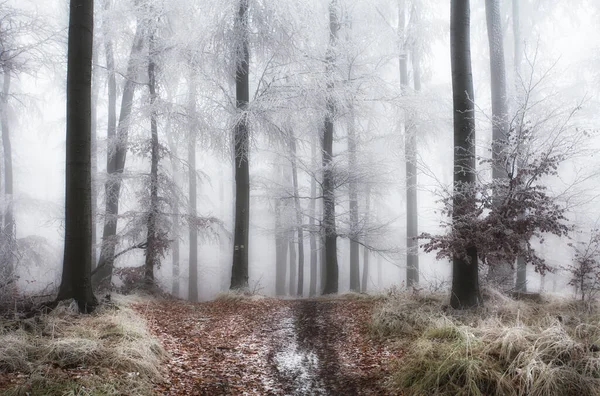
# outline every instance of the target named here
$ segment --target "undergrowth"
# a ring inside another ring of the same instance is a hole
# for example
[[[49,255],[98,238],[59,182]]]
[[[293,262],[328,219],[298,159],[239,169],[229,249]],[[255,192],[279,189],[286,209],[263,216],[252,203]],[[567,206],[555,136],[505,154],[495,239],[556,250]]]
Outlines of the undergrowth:
[[[52,395],[146,395],[151,393],[152,382],[161,379],[160,365],[165,353],[159,342],[149,333],[144,320],[127,306],[135,297],[116,297],[116,304],[101,305],[92,315],[78,315],[75,303],[62,303],[49,313],[37,315],[28,319],[0,320],[0,373],[18,373],[26,381],[0,391],[3,395]]]
[[[470,311],[455,311],[444,304],[447,296],[406,293],[393,293],[374,313],[371,328],[373,337],[386,338],[396,343],[402,352],[394,363],[386,385],[392,394],[401,393],[411,395],[529,395],[533,396],[552,395],[600,395],[600,317],[598,307],[592,304],[584,305],[571,300],[545,296],[542,302],[516,301],[493,290],[485,290],[485,307]]]

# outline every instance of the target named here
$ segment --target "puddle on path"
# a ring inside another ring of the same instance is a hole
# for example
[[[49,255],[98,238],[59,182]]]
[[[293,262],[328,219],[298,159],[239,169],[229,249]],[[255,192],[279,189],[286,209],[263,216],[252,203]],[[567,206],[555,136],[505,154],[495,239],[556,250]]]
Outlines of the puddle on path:
[[[309,350],[298,344],[298,334],[293,310],[288,308],[284,314],[283,318],[280,322],[280,328],[276,337],[280,340],[278,349],[273,356],[273,363],[281,380],[285,381],[288,389],[292,390],[294,395],[328,395],[322,380],[319,378],[320,368],[320,364],[319,359],[315,351]]]

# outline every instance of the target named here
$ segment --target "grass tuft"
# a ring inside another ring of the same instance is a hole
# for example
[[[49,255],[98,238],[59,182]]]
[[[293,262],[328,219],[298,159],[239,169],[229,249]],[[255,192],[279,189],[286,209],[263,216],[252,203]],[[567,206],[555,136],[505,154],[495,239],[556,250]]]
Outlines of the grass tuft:
[[[151,393],[152,382],[161,380],[161,362],[166,354],[158,340],[149,334],[145,321],[128,306],[132,302],[140,302],[140,298],[130,297],[122,298],[117,296],[113,305],[101,306],[92,315],[80,315],[71,303],[62,303],[52,312],[18,322],[15,330],[5,330],[16,326],[12,323],[8,326],[0,326],[4,329],[0,336],[0,372],[20,372],[28,375],[27,382],[1,392],[9,395],[42,394],[75,395],[145,395]],[[70,378],[63,369],[89,369],[86,375]],[[49,372],[48,367],[58,368]],[[104,371],[104,375],[98,375],[98,371]]]
[[[387,385],[391,394],[404,393],[414,395],[542,395],[561,394],[600,395],[600,317],[590,304],[583,306],[568,300],[544,297],[541,301],[517,301],[488,289],[485,308],[469,311],[454,311],[448,308],[435,296],[429,297],[405,295],[400,298],[393,296],[387,299],[373,315],[372,328],[374,335],[388,337],[401,344],[404,353],[393,366]]]

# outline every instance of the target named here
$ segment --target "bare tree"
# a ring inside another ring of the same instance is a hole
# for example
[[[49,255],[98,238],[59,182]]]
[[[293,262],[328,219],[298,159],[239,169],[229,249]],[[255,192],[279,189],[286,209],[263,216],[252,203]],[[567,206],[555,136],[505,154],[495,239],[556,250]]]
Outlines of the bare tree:
[[[91,95],[92,73],[93,31],[93,0],[71,0],[70,5],[68,44],[66,162],[65,236],[63,270],[57,300],[75,299],[81,312],[92,312],[98,303],[92,291],[91,278],[91,252],[92,248],[91,229],[92,225],[91,212]]]
[[[110,287],[114,265],[115,251],[118,242],[117,233],[117,225],[119,214],[119,203],[122,180],[128,146],[128,139],[134,94],[137,84],[135,80],[138,69],[138,61],[143,45],[143,28],[141,22],[138,20],[135,36],[131,50],[123,89],[119,120],[116,133],[108,137],[107,179],[105,185],[105,205],[104,224],[100,257],[93,278],[94,288],[106,288]]]
[[[486,0],[485,6],[490,57],[491,90],[492,108],[492,165],[492,179],[507,178],[505,167],[499,165],[497,158],[504,149],[502,142],[506,141],[509,123],[506,84],[506,75],[504,53],[504,45],[502,23],[500,9],[500,0]],[[513,281],[512,263],[504,262],[490,267],[490,278],[504,289],[512,289]]]
[[[249,102],[249,65],[250,61],[249,44],[249,33],[248,0],[239,0],[238,13],[235,22],[235,27],[239,41],[236,44],[236,107],[239,112],[239,118],[236,123],[234,133],[234,142],[235,158],[234,162],[235,180],[235,211],[234,244],[232,271],[230,289],[242,289],[248,287],[248,244],[250,201],[249,156],[249,127],[246,112]]]
[[[475,134],[473,81],[471,67],[470,38],[470,0],[451,0],[451,51],[454,127],[454,198],[452,216],[454,229],[461,229],[460,225],[475,212],[474,202],[469,194],[469,186],[476,181],[475,164]],[[453,272],[450,303],[453,308],[461,309],[473,307],[481,304],[479,289],[477,247],[471,243],[466,250],[466,255],[454,255],[452,268]]]
[[[337,0],[331,0],[329,6],[329,45],[327,57],[327,85],[328,95],[322,141],[322,155],[323,177],[322,185],[323,193],[323,221],[324,243],[324,271],[323,294],[335,294],[338,290],[338,282],[337,241],[335,207],[335,188],[334,173],[332,168],[333,156],[333,144],[335,109],[331,91],[333,90],[333,74],[335,59],[335,50],[339,25],[337,13]]]

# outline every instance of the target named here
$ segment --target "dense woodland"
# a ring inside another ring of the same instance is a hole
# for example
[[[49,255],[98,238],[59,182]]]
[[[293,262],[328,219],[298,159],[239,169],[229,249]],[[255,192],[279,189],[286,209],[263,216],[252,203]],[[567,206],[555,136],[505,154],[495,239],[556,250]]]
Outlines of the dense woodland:
[[[479,282],[492,283],[507,291],[545,288],[545,273],[552,274],[554,292],[572,287],[584,297],[595,290],[596,211],[597,167],[594,161],[597,121],[597,42],[592,14],[599,12],[593,3],[582,1],[571,7],[556,1],[454,1],[449,15],[442,2],[413,0],[272,2],[256,1],[104,1],[72,3],[69,15],[65,3],[2,2],[2,92],[3,291],[52,290],[60,285],[59,299],[75,296],[85,305],[94,303],[93,291],[140,288],[162,290],[195,302],[227,289],[253,290],[280,296],[312,296],[345,290],[364,292],[397,284],[410,288],[450,288],[454,308],[480,305]],[[66,207],[63,221],[56,168],[61,144],[58,124],[66,125]],[[66,78],[67,114],[63,118],[61,85]],[[64,256],[57,251],[64,235]],[[74,29],[91,30],[89,38]]]
[[[600,4],[595,0],[204,0],[0,0],[0,394],[148,395],[281,394],[597,395],[600,391],[600,304],[600,163],[596,154],[600,145]]]

